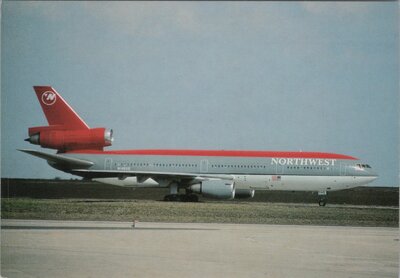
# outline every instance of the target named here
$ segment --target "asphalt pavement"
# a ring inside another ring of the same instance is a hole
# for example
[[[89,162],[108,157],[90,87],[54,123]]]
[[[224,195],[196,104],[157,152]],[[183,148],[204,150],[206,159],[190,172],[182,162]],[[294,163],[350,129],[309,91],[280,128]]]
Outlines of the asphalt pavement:
[[[375,277],[399,277],[399,228],[317,226],[234,224],[218,224],[137,222],[133,228],[133,222],[54,221],[36,220],[1,220],[1,277],[191,277]]]

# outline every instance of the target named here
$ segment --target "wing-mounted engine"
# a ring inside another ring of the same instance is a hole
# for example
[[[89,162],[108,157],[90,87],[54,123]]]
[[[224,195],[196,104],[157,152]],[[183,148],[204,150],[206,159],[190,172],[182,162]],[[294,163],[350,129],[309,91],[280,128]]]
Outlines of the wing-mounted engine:
[[[253,198],[255,194],[255,190],[253,189],[236,189],[235,192],[235,199],[242,199]]]
[[[104,128],[80,129],[76,130],[66,129],[62,126],[45,126],[41,127],[35,127],[29,128],[29,138],[24,140],[34,144],[39,145],[44,148],[56,149],[61,152],[84,149],[90,149],[103,150],[104,147],[111,146],[113,141],[113,130]]]
[[[235,197],[235,189],[234,182],[229,180],[205,180],[200,183],[191,185],[189,188],[192,191],[196,193],[201,194],[206,197],[220,199],[234,199]]]

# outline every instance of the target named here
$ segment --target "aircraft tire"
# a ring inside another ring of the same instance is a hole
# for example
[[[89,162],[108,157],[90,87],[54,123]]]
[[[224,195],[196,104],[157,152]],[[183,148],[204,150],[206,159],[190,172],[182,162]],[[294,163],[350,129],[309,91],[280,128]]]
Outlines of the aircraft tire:
[[[171,195],[167,195],[164,197],[164,201],[180,201],[180,196],[176,194],[169,194]]]
[[[198,196],[194,194],[189,194],[191,195],[186,195],[187,199],[185,200],[188,202],[198,202]]]
[[[181,195],[175,194],[169,194],[164,197],[164,201],[171,202],[198,202],[198,196],[194,194]]]

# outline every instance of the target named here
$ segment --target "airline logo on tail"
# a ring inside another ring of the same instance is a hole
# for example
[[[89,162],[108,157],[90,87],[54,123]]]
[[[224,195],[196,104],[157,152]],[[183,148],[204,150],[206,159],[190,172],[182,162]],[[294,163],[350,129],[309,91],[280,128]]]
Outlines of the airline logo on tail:
[[[88,130],[89,127],[79,116],[67,103],[57,92],[55,89],[50,86],[33,86],[40,104],[42,108],[46,118],[50,126],[56,126],[71,130]]]
[[[43,93],[41,99],[43,104],[48,105],[52,105],[56,102],[57,98],[55,93],[51,91],[47,91]]]

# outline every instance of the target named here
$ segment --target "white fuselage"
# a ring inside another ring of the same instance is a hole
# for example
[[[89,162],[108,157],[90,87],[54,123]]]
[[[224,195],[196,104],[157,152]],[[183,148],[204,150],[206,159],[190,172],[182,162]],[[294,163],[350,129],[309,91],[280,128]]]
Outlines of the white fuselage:
[[[224,156],[224,150],[217,153],[207,153],[208,155],[201,153],[188,154],[152,153],[120,153],[111,151],[98,153],[70,153],[69,156],[94,162],[93,170],[102,171],[116,171],[122,174],[118,177],[95,177],[97,181],[123,186],[136,187],[165,187],[169,185],[161,179],[153,179],[151,173],[166,173],[173,177],[175,173],[184,173],[197,174],[203,177],[232,179],[236,189],[310,191],[332,191],[355,187],[369,183],[377,178],[376,173],[369,168],[358,167],[363,164],[357,159],[345,156],[328,154],[329,155],[315,158],[315,153],[271,153],[277,157],[261,156],[265,153],[255,156],[235,155]],[[149,173],[139,179],[135,176],[123,176],[124,172],[128,173],[135,172]],[[277,155],[287,155],[296,156],[293,158],[281,157]]]

